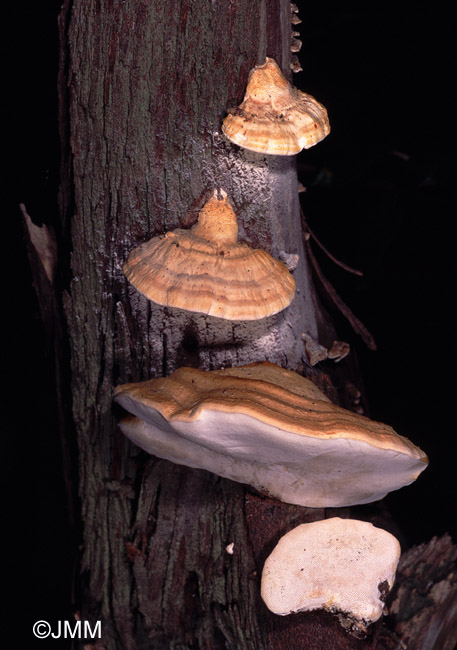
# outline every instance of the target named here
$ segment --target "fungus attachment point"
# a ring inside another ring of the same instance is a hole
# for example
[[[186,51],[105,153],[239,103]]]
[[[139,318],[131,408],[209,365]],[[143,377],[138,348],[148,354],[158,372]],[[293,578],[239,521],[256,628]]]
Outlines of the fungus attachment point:
[[[338,614],[343,626],[352,630],[358,636],[364,634],[368,626],[380,618],[386,597],[393,585],[401,550],[398,540],[391,534],[366,522],[335,517],[298,526],[283,536],[265,562],[261,582],[261,596],[268,608],[279,615],[322,609]]]
[[[131,252],[123,268],[126,277],[134,287],[149,299],[161,305],[202,313],[229,320],[258,320],[282,311],[292,302],[295,292],[295,280],[285,265],[263,250],[255,249],[237,241],[238,231],[237,219],[226,193],[221,190],[215,192],[199,213],[198,222],[189,230],[179,229],[154,238],[138,247]]]
[[[239,146],[256,152],[277,155],[293,155],[316,144],[328,135],[330,128],[326,109],[311,96],[292,86],[283,75],[277,63],[271,58],[267,57],[265,63],[254,68],[250,74],[244,99],[239,107],[231,109],[222,124],[222,130],[228,139]]]
[[[135,444],[150,453],[178,464],[208,470],[220,476],[253,486],[260,492],[289,503],[310,507],[339,507],[372,502],[381,498],[391,491],[413,482],[427,465],[427,458],[421,450],[389,427],[335,405],[309,380],[296,373],[266,362],[214,371],[203,371],[192,368],[180,368],[168,377],[118,386],[115,390],[115,400],[135,417],[130,416],[120,422],[120,428]]]
[[[199,213],[198,221],[192,229],[192,234],[213,244],[221,246],[225,245],[229,246],[237,244],[238,232],[238,226],[236,216],[231,206],[226,193],[222,190],[215,190],[214,194],[205,204]]]

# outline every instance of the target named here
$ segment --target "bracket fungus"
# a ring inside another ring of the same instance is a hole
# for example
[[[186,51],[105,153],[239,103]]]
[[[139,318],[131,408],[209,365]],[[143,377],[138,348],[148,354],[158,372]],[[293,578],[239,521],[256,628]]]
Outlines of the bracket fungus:
[[[428,464],[425,454],[405,437],[399,435],[390,427],[335,405],[309,380],[296,373],[268,362],[219,370],[207,371],[184,367],[177,370],[168,377],[121,385],[115,388],[115,400],[132,415],[119,422],[121,430],[138,446],[152,454],[176,463],[207,470],[226,478],[253,486],[260,492],[289,503],[310,507],[339,507],[372,502],[382,498],[389,492],[412,483]]]
[[[237,219],[226,193],[222,191],[215,192],[199,212],[198,221],[190,230],[178,229],[153,238],[132,251],[123,267],[124,273],[132,285],[149,299],[161,305],[202,313],[229,320],[258,320],[275,314],[286,308],[292,302],[295,292],[295,280],[285,265],[263,250],[255,249],[237,241],[238,233]]]
[[[276,155],[293,155],[318,143],[328,135],[330,128],[326,109],[310,95],[303,92],[292,86],[284,76],[274,59],[267,57],[265,63],[251,70],[244,99],[240,106],[230,109],[222,124],[222,131],[230,141],[246,149],[261,153]]]
[[[365,634],[368,625],[379,619],[383,611],[385,600],[393,585],[401,551],[399,541],[388,532],[367,522],[337,517],[300,525],[283,536],[265,562],[261,580],[261,596],[269,610],[279,615],[322,609],[338,614],[343,626],[352,630],[356,636]]]

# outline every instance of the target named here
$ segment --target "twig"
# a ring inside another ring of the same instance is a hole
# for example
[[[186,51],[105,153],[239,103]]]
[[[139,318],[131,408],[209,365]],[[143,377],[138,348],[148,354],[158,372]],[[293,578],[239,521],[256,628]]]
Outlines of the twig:
[[[304,215],[302,210],[302,224],[304,220],[304,226],[314,240],[317,244],[333,262],[345,270],[349,272],[359,276],[363,276],[363,272],[353,268],[339,260],[331,254],[313,232],[309,226]]]
[[[314,273],[320,282],[328,297],[349,322],[354,330],[362,339],[369,349],[376,350],[377,347],[374,338],[365,326],[353,313],[340,297],[334,287],[325,277],[322,272],[314,255],[308,239],[306,235],[309,231],[303,211],[300,207],[303,230],[304,230],[303,239],[308,258],[312,266]]]

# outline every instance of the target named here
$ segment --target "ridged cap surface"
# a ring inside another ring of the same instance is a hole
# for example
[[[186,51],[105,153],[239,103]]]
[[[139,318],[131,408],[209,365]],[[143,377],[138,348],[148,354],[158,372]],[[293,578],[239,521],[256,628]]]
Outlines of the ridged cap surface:
[[[115,400],[136,417],[120,424],[126,434],[139,446],[150,453],[177,463],[208,470],[227,478],[251,485],[260,491],[283,501],[310,507],[337,507],[371,502],[382,498],[389,492],[411,483],[426,468],[428,460],[424,453],[409,440],[397,434],[391,427],[335,405],[309,380],[296,373],[267,362],[222,370],[206,371],[190,368],[180,368],[168,377],[118,386],[115,390]]]
[[[289,83],[274,60],[267,57],[264,64],[256,67],[251,71],[244,99],[240,106],[230,109],[222,124],[222,131],[230,141],[248,150],[274,155],[294,155],[315,145],[331,132],[326,108],[311,96],[297,89]]]
[[[152,301],[164,306],[175,307],[230,320],[257,320],[280,312],[289,305],[295,294],[295,280],[285,265],[263,250],[255,249],[237,241],[238,229],[236,216],[225,192],[221,191],[218,196],[216,191],[199,213],[198,222],[189,230],[179,229],[154,238],[139,246],[131,252],[123,268],[126,277],[134,287]]]

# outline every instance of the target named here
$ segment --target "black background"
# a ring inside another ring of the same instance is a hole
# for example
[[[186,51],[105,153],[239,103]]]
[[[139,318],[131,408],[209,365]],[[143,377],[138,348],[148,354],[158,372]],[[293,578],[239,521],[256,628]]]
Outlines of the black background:
[[[304,44],[299,55],[304,71],[294,76],[295,84],[320,99],[328,109],[333,132],[321,143],[298,157],[299,178],[307,188],[301,202],[311,229],[337,258],[364,272],[363,278],[348,274],[319,254],[319,260],[326,275],[346,302],[374,335],[378,349],[373,353],[338,319],[340,337],[351,342],[357,352],[373,418],[387,423],[419,445],[430,457],[430,466],[416,483],[387,497],[386,502],[401,525],[410,543],[417,543],[448,531],[457,534],[456,508],[455,427],[452,415],[455,393],[455,221],[456,216],[455,153],[455,39],[450,35],[455,24],[440,4],[374,3],[349,2],[328,11],[300,3],[302,24],[297,26]]]
[[[350,342],[357,353],[373,418],[386,422],[420,446],[430,457],[430,466],[414,484],[388,496],[385,502],[405,534],[406,544],[419,543],[449,531],[457,542],[456,502],[455,287],[455,58],[454,37],[456,26],[448,10],[438,3],[358,3],[349,1],[327,8],[321,3],[298,3],[302,23],[296,27],[304,44],[298,56],[305,71],[293,76],[294,84],[318,98],[328,109],[333,131],[321,144],[297,156],[299,179],[307,187],[300,200],[311,228],[336,257],[363,271],[363,278],[347,274],[314,249],[324,272],[345,301],[375,336],[378,351],[369,351],[341,317],[335,316],[340,338]],[[57,223],[58,152],[56,106],[57,38],[56,20],[60,2],[22,4],[4,23],[4,57],[7,116],[3,123],[8,147],[4,174],[6,207],[3,217],[3,303],[2,388],[4,424],[3,489],[7,530],[3,539],[12,555],[11,569],[24,568],[26,577],[16,586],[30,594],[35,618],[65,620],[71,600],[72,562],[78,542],[68,530],[49,361],[44,351],[44,337],[27,261],[18,206],[22,201],[37,222]]]

